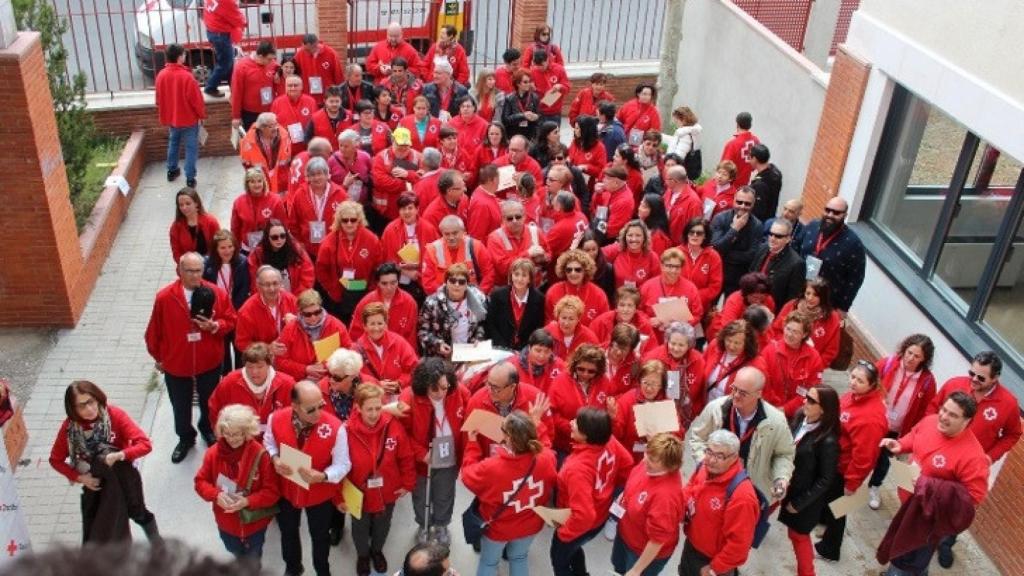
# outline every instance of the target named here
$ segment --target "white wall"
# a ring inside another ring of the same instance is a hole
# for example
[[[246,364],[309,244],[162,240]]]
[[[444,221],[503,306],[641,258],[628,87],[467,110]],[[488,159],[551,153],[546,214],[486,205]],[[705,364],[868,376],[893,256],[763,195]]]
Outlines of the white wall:
[[[719,159],[723,146],[735,131],[735,115],[746,110],[753,115],[753,132],[771,149],[772,161],[782,170],[784,181],[780,202],[801,195],[817,132],[827,84],[827,75],[730,2],[723,0],[686,1],[677,68],[680,88],[673,101],[674,106],[687,105],[695,111],[704,130],[702,146],[705,173],[712,172]],[[663,131],[671,133],[673,129],[667,125]]]

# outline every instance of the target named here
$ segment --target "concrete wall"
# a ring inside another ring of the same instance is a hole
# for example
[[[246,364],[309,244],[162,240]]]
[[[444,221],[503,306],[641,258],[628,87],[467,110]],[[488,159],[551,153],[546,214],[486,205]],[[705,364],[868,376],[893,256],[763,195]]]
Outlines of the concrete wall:
[[[802,192],[824,102],[828,77],[806,58],[787,45],[733,4],[725,0],[686,1],[683,19],[682,41],[679,46],[677,73],[680,88],[673,101],[674,106],[687,105],[694,109],[704,130],[702,146],[705,172],[713,171],[725,142],[734,134],[736,113],[749,111],[754,117],[753,132],[771,149],[773,161],[785,175],[781,201],[799,196]],[[664,130],[671,134],[672,128],[668,125]]]

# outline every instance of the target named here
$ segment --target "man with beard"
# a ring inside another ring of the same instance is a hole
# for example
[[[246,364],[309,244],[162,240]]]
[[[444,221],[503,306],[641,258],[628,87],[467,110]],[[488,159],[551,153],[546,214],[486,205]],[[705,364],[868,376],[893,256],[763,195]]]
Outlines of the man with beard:
[[[798,250],[807,263],[807,275],[808,279],[820,276],[828,281],[831,287],[831,295],[832,305],[844,313],[848,311],[864,280],[866,257],[864,247],[856,233],[844,224],[848,209],[848,203],[840,197],[832,197],[825,206],[823,217],[808,224],[804,231],[803,238]]]
[[[733,208],[720,213],[711,222],[712,239],[711,244],[723,258],[723,296],[727,296],[739,288],[739,278],[749,271],[759,248],[762,228],[762,222],[751,213],[755,200],[755,191],[747,185],[737,190],[733,202]]]

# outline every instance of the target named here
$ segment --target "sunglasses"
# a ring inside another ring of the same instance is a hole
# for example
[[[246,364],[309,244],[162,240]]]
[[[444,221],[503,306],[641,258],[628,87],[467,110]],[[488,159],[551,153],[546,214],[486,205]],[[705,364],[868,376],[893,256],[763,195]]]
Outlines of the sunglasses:
[[[701,230],[692,230],[686,234],[689,236],[704,236],[706,235],[705,231]]]
[[[554,160],[559,161],[563,161],[567,158],[564,156],[559,155],[554,157]]]
[[[805,402],[810,405],[818,405],[820,404],[819,400],[818,400],[814,398],[808,393],[804,395]]]
[[[977,373],[969,369],[968,374],[971,379],[975,379],[982,383],[986,382],[988,379],[988,377]]]
[[[287,234],[272,234],[268,236],[270,240],[283,240],[287,238]]]
[[[593,368],[579,367],[575,367],[575,371],[579,373],[592,375],[597,374],[597,370]]]
[[[566,273],[581,273],[585,270],[581,267],[566,267],[565,270]]]
[[[783,234],[771,232],[769,232],[769,236],[776,239],[783,239],[788,237],[790,235],[786,234]]]
[[[468,280],[464,278],[448,278],[447,283],[455,285],[463,286],[468,284]]]
[[[741,206],[752,207],[754,203],[750,201],[734,200],[734,204],[737,206]]]
[[[516,214],[518,215],[510,215],[505,217],[505,221],[510,221],[508,222],[521,220],[525,217],[524,216],[520,214]]]
[[[318,405],[303,409],[307,415],[311,415],[321,410],[326,406],[326,402],[320,402]]]
[[[318,309],[310,312],[304,312],[306,311],[301,312],[302,317],[306,318],[310,318],[318,316],[323,313],[323,307]]]
[[[354,377],[354,375],[341,375],[341,376],[331,373],[330,372],[329,376],[332,381],[337,382],[342,382],[346,380]]]
[[[823,209],[825,214],[834,215],[840,215],[845,214],[845,210],[836,210],[827,207]]]
[[[358,218],[341,218],[339,221],[342,223],[347,224],[356,223],[359,221]]]

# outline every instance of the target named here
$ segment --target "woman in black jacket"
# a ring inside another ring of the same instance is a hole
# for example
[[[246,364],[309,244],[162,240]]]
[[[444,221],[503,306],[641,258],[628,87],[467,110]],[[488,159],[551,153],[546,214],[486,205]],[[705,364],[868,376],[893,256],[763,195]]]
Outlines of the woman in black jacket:
[[[604,253],[601,249],[600,244],[592,229],[587,229],[583,233],[579,243],[579,248],[588,254],[594,259],[596,270],[591,281],[598,285],[606,295],[610,306],[615,307],[616,290],[615,285],[614,270],[612,264],[605,258]]]
[[[792,478],[786,495],[782,502],[778,520],[788,527],[788,535],[793,545],[797,560],[797,576],[814,576],[814,551],[809,534],[817,524],[823,508],[827,503],[828,492],[838,472],[839,446],[839,398],[837,392],[830,386],[823,384],[809,389],[806,394],[804,406],[797,413],[792,423],[792,428],[796,450]]]
[[[240,254],[238,241],[230,230],[223,229],[216,232],[212,238],[212,246],[204,261],[203,279],[220,286],[229,296],[233,308],[237,313],[250,294],[250,278],[248,260]],[[225,349],[222,367],[222,374],[226,375],[234,369],[241,368],[243,364],[241,354],[237,354],[232,363],[234,333],[233,331],[225,337]]]
[[[540,95],[533,89],[532,78],[528,70],[521,69],[514,73],[512,79],[515,90],[511,93],[506,95],[501,112],[501,120],[509,139],[516,135],[522,135],[532,142],[535,138],[539,120]]]
[[[533,287],[532,283],[536,269],[529,258],[520,258],[513,261],[509,268],[508,285],[496,288],[491,292],[485,329],[494,346],[516,351],[524,347],[534,330],[543,327],[545,312],[545,298],[543,293]]]

